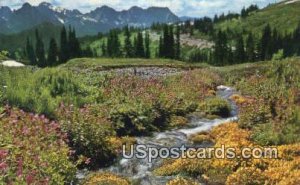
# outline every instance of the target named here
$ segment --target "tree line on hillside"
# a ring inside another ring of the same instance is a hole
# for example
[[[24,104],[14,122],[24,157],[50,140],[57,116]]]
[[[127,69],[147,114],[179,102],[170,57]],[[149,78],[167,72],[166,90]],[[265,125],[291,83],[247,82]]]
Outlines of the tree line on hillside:
[[[101,49],[102,57],[111,57],[116,58],[114,57],[137,58],[151,58],[151,41],[149,31],[133,30],[126,25],[121,32],[119,29],[114,29],[109,32],[106,40],[102,42]],[[165,25],[161,36],[160,37],[159,44],[158,48],[156,52],[156,57],[164,58],[179,59],[180,57],[180,29],[177,27],[175,35],[173,26]],[[123,45],[121,43],[121,39],[120,38],[123,33],[124,36]],[[176,38],[175,40],[174,35]]]
[[[76,36],[76,32],[74,28],[69,27],[68,32],[64,26],[61,31],[60,38],[60,43],[59,47],[55,38],[51,38],[49,44],[48,51],[46,51],[44,42],[43,41],[38,30],[35,31],[35,47],[31,38],[27,38],[25,49],[25,53],[31,65],[40,67],[44,67],[53,66],[65,63],[70,59],[85,56],[92,56],[93,54],[90,48],[83,50]]]
[[[194,35],[194,31],[196,30],[200,32],[211,36],[213,35],[215,30],[214,28],[214,24],[228,20],[243,18],[241,19],[248,17],[251,13],[259,10],[259,7],[256,5],[251,5],[247,8],[243,8],[240,13],[233,13],[229,12],[226,16],[223,12],[221,15],[215,15],[214,18],[207,17],[199,18],[201,19],[187,20],[177,25],[180,25],[181,32],[187,34]],[[152,30],[159,31],[163,30],[165,24],[161,23],[153,23],[151,27]]]
[[[102,44],[101,49],[102,57],[109,57],[116,58],[114,57],[136,58],[151,58],[150,43],[150,36],[148,31],[142,32],[142,30],[136,30],[136,29],[133,31],[137,31],[136,37],[135,35],[133,40],[132,38],[133,33],[132,35],[133,30],[127,26],[125,26],[121,32],[119,29],[113,29],[108,33],[107,38]],[[120,35],[124,33],[124,43],[122,46],[121,42]]]
[[[214,39],[215,45],[212,50],[205,50],[194,53],[192,57],[194,62],[208,62],[214,65],[222,66],[226,65],[243,63],[248,62],[264,61],[271,60],[275,54],[282,50],[282,58],[288,57],[296,55],[299,56],[300,54],[300,23],[296,30],[290,34],[280,35],[276,28],[272,29],[270,25],[268,25],[264,28],[260,37],[259,38],[255,38],[254,34],[250,33],[246,36],[240,35],[235,39],[233,43],[228,39],[228,35],[226,31],[218,31]]]

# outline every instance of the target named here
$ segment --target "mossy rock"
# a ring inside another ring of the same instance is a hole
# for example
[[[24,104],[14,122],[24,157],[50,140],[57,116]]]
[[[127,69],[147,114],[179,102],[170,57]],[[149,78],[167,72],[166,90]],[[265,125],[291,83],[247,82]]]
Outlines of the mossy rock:
[[[202,133],[196,134],[191,136],[189,139],[192,143],[197,144],[209,143],[213,142],[213,140],[210,135],[204,132]]]
[[[190,122],[189,121],[187,118],[180,116],[171,116],[170,121],[170,126],[173,127],[179,128],[181,127],[188,126],[186,125]]]
[[[222,117],[228,117],[230,116],[231,108],[229,102],[221,98],[217,97],[213,98],[210,98],[206,100],[202,103],[199,106],[199,111],[201,112],[205,112],[207,116],[208,115],[214,115]]]

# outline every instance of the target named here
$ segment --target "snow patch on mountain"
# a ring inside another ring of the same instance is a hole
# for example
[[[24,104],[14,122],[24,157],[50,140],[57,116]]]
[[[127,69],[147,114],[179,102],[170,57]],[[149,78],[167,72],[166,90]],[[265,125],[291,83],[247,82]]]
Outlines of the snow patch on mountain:
[[[297,2],[299,2],[300,0],[291,0],[286,2],[285,1],[285,5],[290,4]]]
[[[81,18],[85,21],[88,21],[98,23],[98,20],[92,18],[90,17],[84,16]]]
[[[56,16],[59,22],[61,22],[63,25],[65,22],[65,21],[59,17],[57,16]]]

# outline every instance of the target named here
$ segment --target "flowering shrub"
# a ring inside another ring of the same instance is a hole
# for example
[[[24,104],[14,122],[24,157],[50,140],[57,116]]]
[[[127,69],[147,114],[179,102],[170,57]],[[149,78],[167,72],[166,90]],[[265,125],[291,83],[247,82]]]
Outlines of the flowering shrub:
[[[131,183],[126,179],[111,173],[97,173],[90,175],[87,179],[83,184],[86,185],[96,185],[94,184],[101,185],[130,185]]]
[[[155,170],[155,174],[157,175],[164,176],[168,176],[180,174],[185,174],[193,176],[196,176],[202,174],[209,169],[210,166],[209,161],[203,160],[187,159],[179,158],[181,159],[171,160],[170,159],[165,161],[164,161],[163,165]]]
[[[106,165],[110,163],[116,157],[116,153],[113,146],[111,145],[109,141],[111,137],[115,136],[115,133],[112,127],[112,123],[109,121],[105,115],[105,109],[102,107],[87,107],[79,109],[70,107],[66,107],[62,106],[57,113],[62,127],[62,130],[68,133],[68,137],[70,141],[70,145],[75,151],[76,156],[83,156],[89,159],[83,166],[89,165],[87,166],[94,168]]]
[[[240,118],[239,123],[240,127],[245,128],[251,128],[259,124],[264,124],[269,122],[271,118],[271,111],[269,106],[265,105],[263,101],[261,100],[255,100],[250,103],[247,103],[241,106],[240,111]]]
[[[192,180],[188,180],[181,177],[177,177],[177,178],[168,182],[167,185],[197,185],[200,184]]]
[[[239,118],[239,123],[240,127],[250,129],[253,131],[251,139],[261,145],[271,145],[290,144],[300,142],[298,135],[300,134],[299,103],[300,82],[299,73],[300,66],[295,64],[295,61],[285,60],[287,61],[277,61],[270,65],[268,72],[258,75],[256,74],[237,82],[237,85],[243,94],[247,95],[247,101],[241,104],[240,103]]]
[[[231,96],[230,99],[234,101],[236,104],[241,105],[242,105],[249,102],[250,101],[246,98],[238,94],[235,94]]]
[[[196,110],[198,102],[202,102],[206,98],[211,96],[210,91],[216,89],[212,79],[218,80],[217,76],[209,74],[203,70],[203,74],[207,74],[207,77],[201,79],[199,73],[201,71],[187,73],[177,76],[169,77],[165,79],[149,78],[151,79],[144,79],[134,76],[123,76],[111,77],[100,87],[103,88],[103,98],[107,103],[106,105],[110,107],[110,114],[109,116],[119,136],[128,135],[135,135],[163,129],[169,126],[172,121],[172,116],[183,116]]]
[[[122,77],[115,77],[109,80],[105,86],[103,86],[104,90],[104,95],[105,99],[109,100],[108,105],[110,109],[110,114],[109,116],[113,123],[114,127],[117,131],[118,135],[135,135],[159,129],[165,127],[169,118],[170,113],[161,106],[163,106],[160,100],[160,97],[163,90],[163,86],[162,81],[155,79],[150,79],[144,80],[134,76],[124,76]]]
[[[4,114],[0,118],[0,182],[7,184],[63,184],[72,182],[75,178],[76,166],[70,162],[69,158],[71,153],[71,151],[65,142],[67,136],[60,131],[60,127],[58,123],[49,120],[43,116],[26,113],[22,111],[7,108]]]
[[[161,167],[154,171],[159,175],[172,175],[183,174],[193,176],[198,175],[202,175],[204,181],[208,183],[215,183],[232,185],[265,184],[288,184],[297,185],[300,181],[299,176],[300,170],[299,168],[300,164],[300,144],[294,144],[290,145],[283,145],[278,147],[279,159],[270,159],[266,158],[256,159],[252,158],[248,159],[241,158],[227,159],[217,159],[214,157],[211,159],[188,159],[166,160]],[[236,150],[236,155],[241,156],[240,150],[244,147],[260,147],[250,140],[251,132],[240,128],[237,123],[229,123],[227,124],[221,125],[214,128],[209,135],[215,142],[215,147],[219,147],[224,144],[227,147],[234,147]]]
[[[258,185],[265,184],[266,180],[266,177],[263,175],[261,170],[257,168],[253,167],[241,167],[243,168],[239,168],[236,172],[232,174],[227,178],[226,183],[228,185]]]

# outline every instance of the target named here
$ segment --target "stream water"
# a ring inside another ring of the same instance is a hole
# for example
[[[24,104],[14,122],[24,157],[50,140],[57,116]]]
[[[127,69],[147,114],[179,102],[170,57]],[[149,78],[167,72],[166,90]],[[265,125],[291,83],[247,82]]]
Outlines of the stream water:
[[[222,119],[216,119],[212,120],[196,118],[192,119],[190,123],[188,128],[181,129],[155,133],[150,137],[137,137],[137,143],[145,145],[148,147],[153,147],[157,148],[166,147],[176,147],[180,148],[184,144],[187,148],[192,147],[205,147],[203,146],[196,146],[191,144],[188,140],[188,138],[190,135],[198,133],[202,131],[209,131],[211,128],[221,124],[237,120],[237,114],[238,116],[237,107],[229,98],[236,92],[232,88],[224,86],[219,86],[217,93],[218,96],[229,101],[232,107],[231,117]],[[105,169],[101,169],[101,171],[107,171],[111,172],[127,177],[132,180],[138,184],[145,185],[165,185],[169,180],[175,177],[161,177],[155,176],[152,172],[155,168],[159,167],[163,159],[158,158],[153,160],[150,164],[147,159],[136,159],[138,158],[129,159],[121,158],[117,163],[112,166]]]

